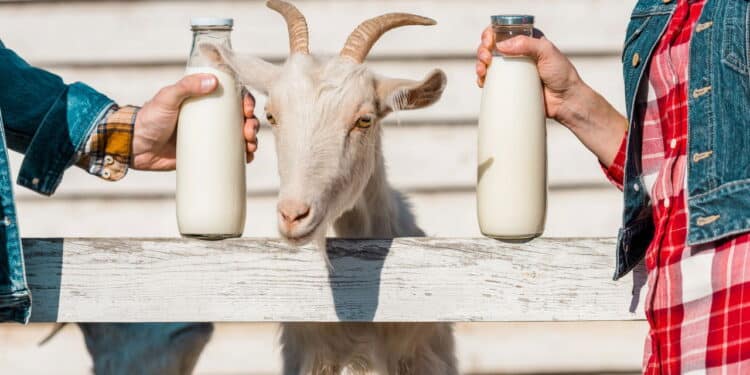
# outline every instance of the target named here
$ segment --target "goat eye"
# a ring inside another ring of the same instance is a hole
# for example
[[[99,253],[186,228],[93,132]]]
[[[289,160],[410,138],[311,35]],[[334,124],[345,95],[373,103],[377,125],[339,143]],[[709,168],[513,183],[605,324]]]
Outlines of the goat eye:
[[[272,114],[268,113],[267,112],[266,117],[267,121],[272,125],[277,125],[276,119],[275,118]]]
[[[371,127],[373,123],[373,118],[370,116],[363,116],[358,119],[358,120],[356,124],[356,127],[365,129]]]

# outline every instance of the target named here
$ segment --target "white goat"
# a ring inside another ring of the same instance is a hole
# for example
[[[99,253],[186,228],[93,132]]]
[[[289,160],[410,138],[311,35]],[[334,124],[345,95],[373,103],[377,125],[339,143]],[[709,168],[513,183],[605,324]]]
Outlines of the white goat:
[[[388,14],[364,22],[351,34],[339,56],[325,61],[310,56],[307,24],[303,15],[291,4],[278,0],[269,0],[266,5],[283,15],[288,25],[291,53],[284,66],[277,66],[256,58],[236,56],[225,48],[208,44],[200,46],[203,54],[233,72],[245,84],[269,97],[265,111],[275,136],[281,185],[278,207],[279,229],[282,236],[292,243],[300,245],[313,241],[324,246],[327,229],[332,225],[338,236],[349,238],[387,238],[425,235],[416,224],[406,199],[387,183],[381,144],[381,119],[393,111],[423,108],[438,101],[446,84],[445,74],[439,70],[432,71],[422,82],[386,78],[374,75],[362,64],[375,42],[387,31],[404,25],[435,25],[435,20],[409,14]],[[412,324],[342,323],[329,324],[283,323],[281,336],[285,375],[311,374],[317,375],[346,373],[408,375],[457,375],[452,326],[446,323]]]

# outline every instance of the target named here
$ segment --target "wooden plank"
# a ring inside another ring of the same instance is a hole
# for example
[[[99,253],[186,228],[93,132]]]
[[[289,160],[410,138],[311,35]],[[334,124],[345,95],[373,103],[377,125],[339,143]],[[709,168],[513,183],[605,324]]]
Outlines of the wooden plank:
[[[299,249],[275,239],[246,239],[211,242],[173,239],[28,239],[24,240],[26,269],[29,284],[34,294],[32,318],[34,322],[176,322],[185,321],[264,322],[292,321],[319,322],[351,321],[408,322],[454,321],[458,322],[639,320],[642,313],[629,313],[632,283],[611,281],[615,240],[611,239],[540,239],[524,244],[505,243],[489,239],[450,239],[420,238],[385,240],[329,240],[328,253],[333,269],[329,271],[318,249],[309,246]]]
[[[23,200],[18,201],[19,223],[22,235],[28,237],[169,237],[178,236],[174,198],[148,198],[126,197],[101,199],[80,197],[72,199],[62,198]],[[550,195],[546,230],[545,235],[555,237],[606,237],[616,235],[620,224],[622,208],[622,194],[613,188],[552,191]],[[430,236],[449,237],[472,237],[480,235],[477,222],[475,194],[471,191],[453,191],[449,192],[421,193],[408,194],[419,224]],[[277,237],[276,196],[249,197],[247,204],[248,212],[244,236],[253,237]]]
[[[476,179],[476,128],[472,123],[441,126],[388,126],[384,133],[384,150],[390,180],[397,188],[412,192],[435,192],[460,189],[467,190],[474,188]],[[173,196],[175,187],[175,173],[155,173],[132,171],[121,181],[114,183],[92,177],[79,168],[73,167],[66,174],[56,196],[62,199],[85,197],[92,198],[123,197],[147,198]],[[550,125],[548,129],[549,143],[549,167],[551,190],[591,187],[606,188],[610,186],[593,155],[585,149],[571,132],[559,125]],[[279,187],[274,141],[270,131],[264,128],[260,135],[260,148],[255,160],[247,169],[247,185],[250,196],[262,195],[266,196],[275,195]],[[19,186],[15,191],[20,199],[43,199],[38,194]],[[11,157],[12,172],[18,173],[22,156],[14,153]]]
[[[481,90],[475,85],[475,59],[434,59],[386,61],[373,62],[368,65],[377,73],[398,78],[421,79],[430,71],[436,68],[444,69],[448,78],[448,84],[443,98],[435,105],[423,110],[401,112],[398,117],[402,122],[437,123],[475,121],[479,113]],[[184,65],[174,65],[154,66],[55,67],[51,67],[52,71],[61,75],[67,82],[78,81],[85,82],[101,91],[120,103],[140,105],[149,99],[162,87],[176,82],[184,73]],[[621,78],[621,65],[619,54],[593,57],[576,57],[572,59],[584,80],[623,112],[625,103],[623,82]],[[265,98],[257,95],[260,114],[265,106]],[[390,122],[395,122],[396,116],[390,116]]]
[[[602,375],[608,373],[624,375],[640,373],[643,356],[643,343],[648,331],[648,323],[643,321],[634,322],[560,322],[459,324],[456,331],[457,351],[462,374],[595,374]]]
[[[113,1],[0,4],[0,33],[7,44],[35,63],[56,64],[96,64],[104,62],[134,62],[143,63],[184,61],[190,47],[189,19],[193,16],[230,16],[235,18],[234,42],[237,50],[275,59],[283,58],[287,53],[286,30],[281,19],[265,8],[262,1],[214,1],[210,2],[180,1],[119,2]],[[383,1],[339,0],[335,1],[316,0],[296,2],[308,18],[311,26],[311,47],[318,54],[337,54],[347,35],[360,22],[366,18],[394,11],[408,11],[432,17],[439,21],[439,25],[429,30],[413,28],[387,34],[372,53],[375,58],[391,58],[398,56],[471,55],[478,44],[480,31],[489,23],[489,15],[501,13],[528,13],[537,15],[537,25],[566,51],[578,54],[618,53],[621,48],[629,13],[636,0],[503,0],[438,1],[434,0]]]
[[[646,321],[630,322],[544,322],[522,323],[462,323],[455,325],[456,352],[461,374],[529,374],[627,372],[637,373],[640,369],[643,341],[648,329]],[[6,324],[0,326],[0,344],[4,349],[0,354],[0,366],[5,373],[31,375],[75,375],[89,373],[91,365],[80,331],[72,326],[66,327],[51,342],[39,348],[36,344],[54,328],[51,324],[33,324],[26,326]],[[257,324],[216,323],[213,336],[200,358],[195,371],[195,375],[228,375],[241,374],[264,375],[279,374],[281,370],[278,342],[278,325],[269,323]],[[539,352],[545,353],[543,361],[539,359]]]

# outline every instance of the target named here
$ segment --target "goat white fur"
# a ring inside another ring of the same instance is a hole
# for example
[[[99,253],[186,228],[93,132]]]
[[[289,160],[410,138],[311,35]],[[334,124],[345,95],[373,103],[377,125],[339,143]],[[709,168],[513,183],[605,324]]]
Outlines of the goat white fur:
[[[203,54],[234,73],[246,85],[268,96],[266,114],[274,132],[281,185],[278,206],[280,234],[287,240],[299,245],[315,241],[324,249],[326,232],[331,225],[340,238],[385,238],[423,236],[406,199],[388,184],[382,152],[380,122],[389,112],[422,108],[439,101],[446,83],[445,74],[439,70],[432,71],[423,81],[393,79],[377,76],[362,64],[370,49],[382,34],[393,28],[406,25],[432,25],[434,20],[407,14],[389,14],[366,21],[352,33],[340,56],[323,61],[309,55],[307,25],[304,16],[291,4],[278,0],[270,0],[267,5],[283,15],[288,24],[291,53],[284,66],[277,66],[253,57],[239,57],[224,47],[207,44],[200,46]],[[352,323],[319,324],[282,324],[281,340],[285,375],[383,374],[400,375],[457,375],[452,326],[447,323],[404,324]]]

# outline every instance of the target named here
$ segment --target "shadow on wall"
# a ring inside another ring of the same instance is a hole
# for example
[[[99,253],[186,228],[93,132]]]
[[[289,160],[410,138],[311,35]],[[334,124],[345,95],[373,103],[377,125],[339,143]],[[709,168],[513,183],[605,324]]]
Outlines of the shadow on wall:
[[[31,322],[56,322],[58,318],[60,299],[61,282],[63,258],[63,239],[23,239],[23,244],[27,281],[32,294],[32,309]]]
[[[329,284],[331,288],[336,312],[338,319],[342,321],[355,321],[368,322],[373,321],[378,308],[382,269],[392,246],[393,240],[388,239],[369,242],[365,245],[361,245],[356,253],[350,251],[357,246],[350,245],[354,240],[328,240],[327,251],[332,267],[329,271]]]

